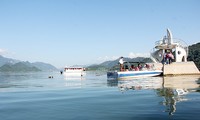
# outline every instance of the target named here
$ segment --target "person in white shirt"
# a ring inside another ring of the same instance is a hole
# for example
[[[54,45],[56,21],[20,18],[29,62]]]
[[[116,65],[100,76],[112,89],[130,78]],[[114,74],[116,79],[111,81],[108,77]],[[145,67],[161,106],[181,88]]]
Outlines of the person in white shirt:
[[[123,71],[123,64],[124,62],[123,57],[120,57],[119,61],[120,65],[120,71]]]

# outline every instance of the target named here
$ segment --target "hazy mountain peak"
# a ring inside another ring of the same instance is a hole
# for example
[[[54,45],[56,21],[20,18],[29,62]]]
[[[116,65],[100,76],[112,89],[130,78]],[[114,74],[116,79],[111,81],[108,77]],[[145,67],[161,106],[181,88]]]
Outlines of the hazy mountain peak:
[[[1,54],[0,57],[0,71],[5,71],[9,72],[7,71],[13,72],[24,71],[22,72],[31,71],[54,71],[58,69],[52,65],[47,63],[41,62],[30,63],[29,61],[22,61],[9,58],[3,57]]]

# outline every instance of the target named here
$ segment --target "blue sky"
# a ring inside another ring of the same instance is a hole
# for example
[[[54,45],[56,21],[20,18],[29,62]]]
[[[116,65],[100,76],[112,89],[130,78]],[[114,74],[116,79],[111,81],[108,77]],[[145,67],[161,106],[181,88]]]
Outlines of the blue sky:
[[[39,61],[49,63],[58,67],[62,67],[68,65],[83,65],[87,64],[100,63],[106,60],[116,59],[121,56],[130,57],[147,55],[154,46],[154,43],[166,35],[166,29],[169,28],[172,32],[174,38],[179,38],[185,41],[189,45],[200,42],[200,0],[0,0],[0,54],[4,56],[21,60],[33,62]]]

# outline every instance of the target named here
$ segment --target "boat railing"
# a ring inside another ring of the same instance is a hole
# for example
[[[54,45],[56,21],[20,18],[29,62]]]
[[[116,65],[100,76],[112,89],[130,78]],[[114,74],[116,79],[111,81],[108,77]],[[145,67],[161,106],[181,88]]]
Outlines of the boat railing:
[[[165,44],[164,42],[163,44],[163,40],[159,40],[155,42],[155,46],[157,46]]]
[[[154,64],[150,63],[140,62],[126,62],[126,65],[124,65],[124,70],[127,71],[150,71],[155,70],[155,68]],[[136,66],[131,66],[134,65]],[[126,66],[127,64],[127,68]]]
[[[188,55],[189,50],[188,52],[188,46],[186,42],[180,39],[176,39],[177,43],[179,43],[179,47],[183,47],[181,48],[185,49],[185,50]]]
[[[183,47],[187,47],[188,46],[186,42],[180,39],[174,38],[173,39],[173,43],[179,45]],[[166,44],[167,46],[167,42],[164,42],[163,40],[159,40],[155,42],[155,46],[164,45]]]
[[[174,38],[173,39],[173,44],[175,44],[180,47],[181,47],[186,50],[187,54],[188,52],[188,46],[186,42],[180,39]],[[166,45],[167,45],[167,42],[164,42],[163,40],[159,40],[155,42],[155,46]]]

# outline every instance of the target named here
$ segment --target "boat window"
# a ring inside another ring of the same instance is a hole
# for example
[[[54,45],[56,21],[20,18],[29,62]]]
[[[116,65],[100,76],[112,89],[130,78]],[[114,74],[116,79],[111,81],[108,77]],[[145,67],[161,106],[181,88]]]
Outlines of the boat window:
[[[178,51],[179,56],[181,53],[181,51]]]

